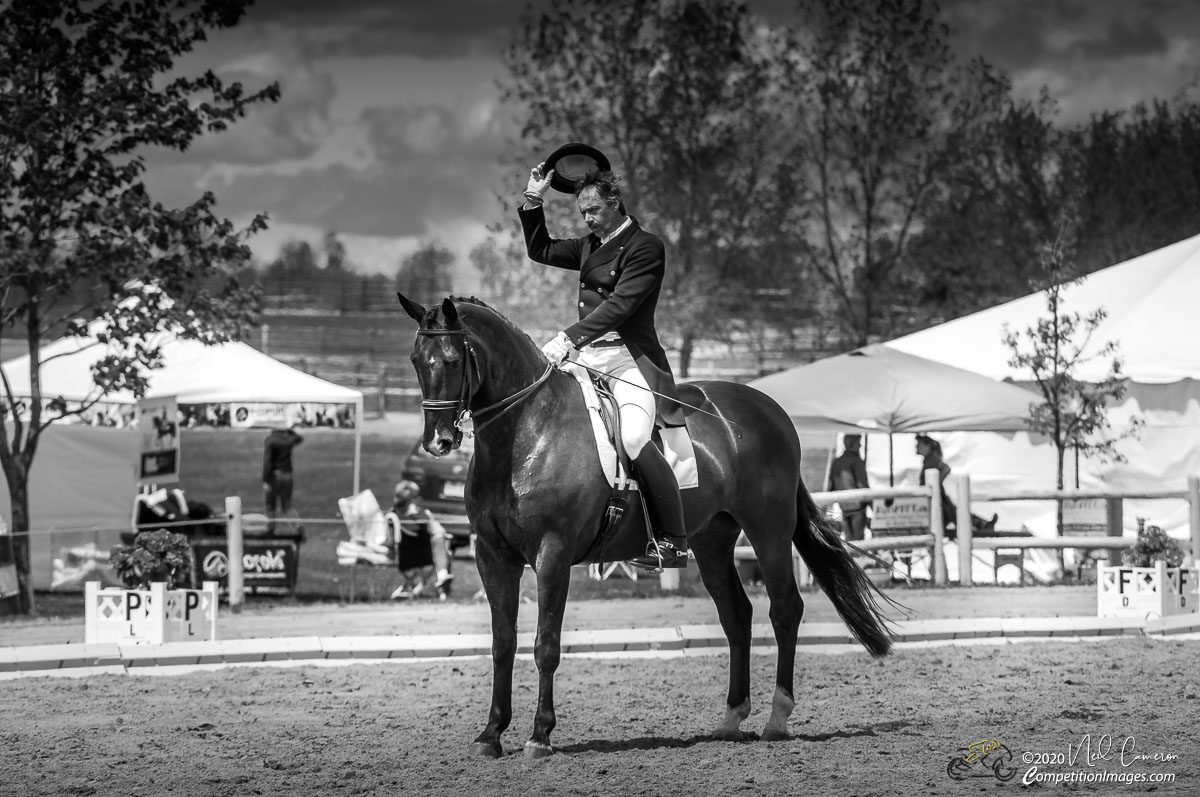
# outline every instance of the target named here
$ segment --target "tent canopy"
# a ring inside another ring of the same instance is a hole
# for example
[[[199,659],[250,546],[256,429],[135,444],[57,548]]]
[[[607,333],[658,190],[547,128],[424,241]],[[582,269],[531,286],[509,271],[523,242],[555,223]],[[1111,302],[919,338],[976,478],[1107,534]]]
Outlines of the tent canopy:
[[[1025,431],[1030,407],[1038,398],[1030,391],[964,370],[875,344],[858,350],[793,368],[755,380],[749,384],[771,396],[786,410],[799,430],[809,432],[878,433],[957,431]]]
[[[1126,458],[1125,463],[1084,458],[1080,463],[1080,484],[1085,488],[1141,489],[1186,488],[1188,475],[1200,472],[1200,318],[1193,306],[1200,291],[1200,235],[1098,271],[1062,291],[1063,311],[1086,315],[1101,307],[1108,315],[1093,335],[1093,346],[1115,341],[1124,374],[1130,379],[1125,403],[1109,409],[1115,430],[1124,430],[1133,416],[1146,422],[1136,437],[1121,440],[1116,447]],[[994,377],[1030,381],[1033,375],[1017,371],[1007,364],[1012,354],[1002,342],[1004,326],[1022,333],[1047,314],[1045,293],[1037,293],[888,342],[886,346]],[[948,435],[940,440],[954,471],[969,473],[977,489],[995,493],[1027,489],[1051,489],[1055,484],[1053,445],[1019,434],[1004,439],[997,435]],[[1124,500],[1124,527],[1131,534],[1139,516],[1183,539],[1187,533],[1187,502]],[[998,502],[990,509],[1000,513],[1000,528],[1013,529],[1022,523],[1039,535],[1054,534],[1054,508],[1052,502],[1039,503],[1033,515],[1021,516],[1017,502]],[[1089,382],[1106,377],[1112,358],[1099,358],[1080,365],[1076,375]],[[881,472],[885,465],[881,460],[874,464]]]
[[[180,404],[228,403],[232,402],[353,404],[355,408],[353,491],[358,493],[360,480],[363,397],[360,391],[343,387],[295,369],[238,341],[208,346],[199,341],[182,339],[164,331],[149,342],[161,347],[163,366],[149,371],[146,397],[175,396]],[[40,348],[40,382],[43,399],[61,397],[68,401],[87,401],[98,396],[99,390],[92,379],[91,366],[107,354],[108,348],[96,340],[94,326],[90,336],[61,338]],[[15,396],[30,397],[30,360],[28,354],[0,363]],[[102,397],[107,402],[132,404],[137,400],[130,392],[113,392]]]
[[[241,342],[234,342],[207,346],[200,342],[164,335],[154,343],[161,345],[163,367],[149,371],[147,397],[175,395],[184,404],[226,403],[235,401],[264,402],[361,403],[362,392],[334,384],[293,368]],[[91,375],[90,367],[108,351],[92,337],[60,338],[40,348],[42,396],[49,398],[60,396],[69,401],[82,401],[96,396],[98,392]],[[14,395],[30,396],[29,357],[25,355],[5,362],[2,367],[12,386]],[[105,402],[135,403],[135,398],[130,392],[113,392],[104,397]]]
[[[1161,384],[1200,378],[1200,315],[1195,310],[1196,297],[1200,294],[1200,235],[1087,275],[1081,283],[1062,289],[1062,311],[1086,315],[1102,307],[1108,314],[1092,337],[1095,347],[1110,341],[1117,342],[1123,373],[1136,383]],[[925,357],[999,379],[1009,377],[1023,382],[1033,379],[1031,373],[1015,371],[1008,363],[1012,353],[1001,341],[1005,325],[1022,334],[1048,314],[1044,292],[1039,292],[888,342],[888,346],[910,354]],[[1076,375],[1088,382],[1106,378],[1112,358],[1098,358],[1080,365]]]

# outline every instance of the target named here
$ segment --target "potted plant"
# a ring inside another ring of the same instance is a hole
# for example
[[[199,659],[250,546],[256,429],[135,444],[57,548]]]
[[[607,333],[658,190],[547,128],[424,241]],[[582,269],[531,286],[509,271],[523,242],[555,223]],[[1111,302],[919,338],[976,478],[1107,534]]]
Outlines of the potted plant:
[[[1136,543],[1122,553],[1122,566],[1097,566],[1098,616],[1150,618],[1197,612],[1200,605],[1198,590],[1200,583],[1200,567],[1182,567],[1185,555],[1179,543],[1157,526],[1146,526],[1139,519],[1139,530]]]
[[[1159,527],[1150,526],[1139,529],[1136,545],[1122,552],[1122,561],[1124,565],[1132,567],[1154,567],[1157,562],[1164,562],[1168,568],[1179,568],[1184,560],[1184,553],[1180,545]]]
[[[157,582],[165,583],[167,589],[185,588],[192,584],[192,556],[189,541],[183,534],[158,529],[138,533],[132,545],[116,545],[111,552],[111,561],[114,571],[128,590],[149,590],[151,584]]]
[[[139,532],[131,545],[116,545],[109,554],[113,569],[126,588],[104,589],[94,580],[85,584],[86,642],[152,643],[214,639],[218,596],[216,582],[205,582],[201,590],[188,589],[192,583],[193,557],[189,540],[182,534],[159,529]]]

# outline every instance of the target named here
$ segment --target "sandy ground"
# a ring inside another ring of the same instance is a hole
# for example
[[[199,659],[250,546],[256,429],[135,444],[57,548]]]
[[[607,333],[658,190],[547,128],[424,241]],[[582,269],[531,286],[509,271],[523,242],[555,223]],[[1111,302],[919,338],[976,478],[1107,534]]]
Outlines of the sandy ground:
[[[218,638],[229,639],[305,636],[355,636],[419,634],[490,633],[490,614],[485,602],[440,604],[432,602],[286,605],[275,603],[257,605],[251,597],[240,614],[234,614],[223,604],[218,612]],[[1095,616],[1096,596],[1094,585],[1038,588],[988,587],[933,589],[888,589],[888,594],[912,610],[910,619],[997,617]],[[717,624],[716,610],[709,598],[660,598],[569,601],[563,630],[672,627],[684,624]],[[8,619],[0,620],[0,646],[84,642],[84,619]],[[804,592],[806,622],[829,622],[838,619],[827,597],[819,592]],[[529,592],[518,617],[521,631],[535,630],[537,612],[536,593]],[[753,601],[755,623],[768,623],[768,604],[762,587],[746,587]],[[894,619],[905,619],[902,614],[894,613]]]
[[[504,738],[505,755],[497,760],[472,758],[466,748],[485,723],[492,677],[488,659],[370,663],[342,667],[238,668],[161,677],[98,676],[82,679],[28,679],[7,683],[0,699],[0,742],[6,750],[3,794],[38,797],[54,795],[232,797],[251,795],[793,795],[892,795],[1018,792],[1026,777],[1175,778],[1173,783],[1085,783],[1053,787],[1067,793],[1190,795],[1200,794],[1200,755],[1193,744],[1200,711],[1193,666],[1200,644],[1122,637],[1101,642],[1051,642],[900,650],[881,663],[865,655],[800,653],[791,740],[767,743],[756,740],[768,713],[774,655],[753,656],[753,709],[745,742],[718,741],[711,735],[723,711],[725,656],[719,654],[663,659],[565,658],[557,676],[556,756],[528,761],[520,752],[532,726],[537,673],[527,656],[516,661],[513,724]],[[998,746],[984,762],[950,764],[975,742]]]
[[[773,651],[753,655],[752,711],[744,742],[719,741],[711,734],[723,715],[727,657],[722,651],[670,656],[565,656],[556,676],[556,756],[534,762],[520,755],[532,726],[538,674],[530,656],[519,656],[514,671],[513,723],[504,738],[505,755],[498,760],[473,759],[466,750],[486,721],[492,685],[489,657],[356,663],[332,668],[308,662],[286,667],[241,666],[182,674],[29,678],[5,683],[0,693],[0,742],[7,754],[0,794],[36,797],[55,795],[226,797],[253,795],[730,795],[883,795],[987,793],[1021,789],[1022,778],[1092,778],[1051,787],[1070,794],[1200,794],[1200,755],[1193,744],[1200,719],[1200,691],[1194,673],[1200,642],[1124,637],[1083,641],[1032,641],[929,647],[903,646],[879,662],[860,651],[836,654],[800,649],[795,682],[797,702],[789,740],[765,744],[757,739],[769,713],[775,662]],[[458,604],[250,607],[219,618],[219,637],[234,638],[327,634],[356,635],[487,631],[486,605]],[[1095,615],[1094,587],[888,590],[919,618]],[[707,598],[578,601],[569,607],[566,628],[657,627],[716,620]],[[82,641],[82,622],[6,621],[0,627],[4,645]],[[835,619],[824,595],[806,594],[810,622]],[[995,746],[982,761],[965,762],[970,744]],[[531,630],[537,605],[523,606],[520,625]],[[755,594],[756,621],[766,622],[765,598]]]

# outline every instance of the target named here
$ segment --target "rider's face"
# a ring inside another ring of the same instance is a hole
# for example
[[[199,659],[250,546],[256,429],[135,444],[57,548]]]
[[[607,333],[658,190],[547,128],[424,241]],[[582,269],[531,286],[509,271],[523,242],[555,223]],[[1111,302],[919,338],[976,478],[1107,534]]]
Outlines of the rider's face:
[[[577,197],[577,207],[584,221],[592,232],[602,238],[615,230],[624,219],[624,215],[619,212],[616,206],[607,204],[601,197],[597,189],[589,187],[581,191]]]

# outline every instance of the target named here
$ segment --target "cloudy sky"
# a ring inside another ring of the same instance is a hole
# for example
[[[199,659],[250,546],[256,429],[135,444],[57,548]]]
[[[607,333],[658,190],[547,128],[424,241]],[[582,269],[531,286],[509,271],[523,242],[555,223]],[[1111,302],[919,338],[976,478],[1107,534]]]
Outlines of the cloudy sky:
[[[204,138],[187,153],[151,156],[150,189],[166,204],[185,204],[209,188],[217,194],[223,214],[242,221],[257,211],[268,212],[272,227],[251,244],[259,258],[271,260],[286,239],[320,240],[326,230],[336,230],[347,244],[351,260],[360,271],[393,273],[402,256],[423,242],[435,241],[463,255],[485,235],[485,225],[498,219],[494,190],[507,185],[518,195],[525,176],[497,169],[512,124],[498,101],[496,82],[503,74],[499,54],[525,2],[510,0],[259,0],[238,28],[216,35],[180,64],[186,69],[207,69],[255,88],[277,79],[282,85],[282,101],[263,106],[225,133]],[[955,44],[964,55],[981,55],[1010,73],[1017,91],[1032,96],[1044,85],[1060,100],[1062,119],[1076,121],[1099,109],[1125,107],[1143,99],[1172,96],[1200,74],[1200,4],[1192,0],[944,0],[945,18],[957,30]],[[751,11],[776,24],[792,20],[793,0],[748,0]]]

